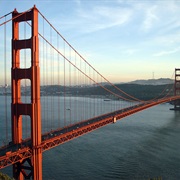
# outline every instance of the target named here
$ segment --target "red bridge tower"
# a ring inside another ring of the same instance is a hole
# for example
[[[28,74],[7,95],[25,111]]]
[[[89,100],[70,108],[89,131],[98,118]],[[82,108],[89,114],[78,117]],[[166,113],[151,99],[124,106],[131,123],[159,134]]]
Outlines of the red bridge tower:
[[[41,118],[40,95],[40,76],[39,59],[38,24],[38,11],[35,6],[30,11],[23,13],[18,13],[15,9],[12,14],[13,21],[12,22],[12,105],[11,109],[12,115],[12,140],[14,144],[18,144],[22,142],[22,115],[26,115],[30,116],[31,122],[30,131],[31,129],[31,145],[33,157],[24,160],[13,165],[13,174],[14,178],[20,180],[24,179],[28,179],[32,176],[33,179],[38,180],[42,180],[42,151],[40,147],[41,143]],[[31,82],[31,102],[28,104],[22,102],[21,93],[21,79],[29,79]],[[19,39],[19,24],[26,21],[31,21],[31,35],[30,39]],[[24,49],[28,49],[28,47],[31,51],[31,68],[20,68],[21,59],[20,54],[20,50]],[[29,174],[25,171],[30,170]]]
[[[175,71],[175,77],[174,90],[174,94],[175,96],[179,96],[180,94],[180,69],[178,68],[176,68]],[[175,100],[174,103],[174,109],[172,110],[180,110],[180,100],[178,99],[179,100]]]

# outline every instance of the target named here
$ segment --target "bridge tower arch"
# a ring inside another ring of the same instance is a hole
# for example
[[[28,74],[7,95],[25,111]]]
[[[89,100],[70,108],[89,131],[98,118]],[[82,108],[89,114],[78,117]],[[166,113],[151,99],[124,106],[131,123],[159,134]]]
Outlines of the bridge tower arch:
[[[24,179],[30,179],[30,177],[36,180],[42,180],[42,149],[40,148],[41,140],[41,118],[40,95],[40,79],[39,56],[39,51],[38,28],[38,9],[34,6],[30,11],[22,13],[18,13],[15,8],[12,14],[12,67],[11,72],[12,80],[11,84],[12,88],[12,101],[11,108],[12,130],[12,141],[14,144],[18,144],[22,143],[22,116],[26,115],[30,116],[31,122],[30,128],[31,134],[31,147],[33,156],[31,158],[25,159],[13,165],[13,177],[20,180]],[[23,103],[21,93],[21,79],[29,79],[31,83],[31,103]],[[20,49],[31,49],[31,64],[30,68],[21,68],[20,65]],[[19,28],[20,22],[31,21],[31,37],[28,39],[20,39],[19,36],[20,33]],[[26,170],[31,171],[27,174]]]

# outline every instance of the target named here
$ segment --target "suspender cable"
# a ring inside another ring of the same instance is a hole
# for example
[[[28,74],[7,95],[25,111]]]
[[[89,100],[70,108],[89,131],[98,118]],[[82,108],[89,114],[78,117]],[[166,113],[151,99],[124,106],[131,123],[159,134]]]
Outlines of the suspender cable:
[[[49,73],[48,69],[49,65],[48,60],[48,53],[50,53],[47,42],[46,44],[46,53],[47,51],[46,56],[46,92],[48,93],[47,96],[46,100],[47,98],[46,105],[46,111],[47,113],[46,118],[47,116],[46,123],[47,121],[46,125],[48,126],[46,126],[48,129],[49,125],[49,113],[50,115],[49,110],[49,92],[48,94],[49,86]]]
[[[5,133],[6,135],[5,142],[9,141],[8,140],[8,125],[7,110],[7,63],[6,65],[7,61],[7,56],[6,41],[6,24],[4,24],[4,82],[5,80],[4,88],[4,92],[5,96],[4,94],[5,102],[5,126],[6,131]],[[5,17],[5,22],[6,20],[6,15]]]
[[[97,109],[96,107],[97,112],[97,115],[99,115],[99,109],[98,102],[99,98],[99,94],[98,92],[97,94],[95,100],[96,98],[96,103],[95,101],[96,105]],[[99,83],[98,76],[98,75],[99,74],[95,73],[96,74],[95,79],[96,77],[96,82]],[[98,87],[99,88],[97,85],[97,93],[98,91]]]
[[[75,95],[75,104],[74,102],[75,106],[75,111],[74,109],[75,116],[75,120],[77,120],[77,106],[78,108],[77,99],[77,74],[76,72],[77,70],[75,66],[74,69],[74,80],[75,92],[76,90]],[[76,57],[76,52],[75,54],[75,63],[74,63],[76,67],[77,61],[76,63],[77,60]]]
[[[65,46],[65,42],[63,43],[64,45],[64,126],[66,126],[66,61],[65,56],[66,58],[66,54],[65,49],[66,51]]]
[[[95,89],[97,87],[95,83],[94,85],[94,90],[93,94],[94,98],[93,96],[94,100],[93,98],[94,106],[93,104],[94,109],[93,116],[96,116],[96,102]],[[93,79],[95,79],[95,71],[93,71]]]
[[[56,51],[58,52],[56,53],[59,53],[64,59],[65,60],[75,67],[76,69],[87,77],[91,79],[95,84],[100,86],[104,89],[105,89],[109,92],[110,92],[115,95],[115,96],[120,97],[125,100],[128,101],[134,101],[134,99],[139,100],[129,95],[121,90],[118,90],[125,94],[132,99],[128,99],[115,93],[110,90],[106,89],[108,88],[103,87],[93,79],[87,75],[79,68],[74,64],[73,63],[69,61],[69,59],[62,54],[59,50],[56,50],[58,49],[53,46],[55,45],[53,45],[44,37],[39,33],[39,34],[46,42],[47,43]],[[94,68],[92,68],[92,66],[86,62],[89,66],[93,69],[93,71],[99,74]],[[78,54],[77,50],[76,52],[75,50],[75,54]],[[65,45],[66,40],[65,42],[65,39],[63,39]],[[80,56],[84,61],[83,57],[79,55]],[[114,86],[112,83],[110,84],[113,86]],[[118,89],[117,87],[114,88]],[[51,23],[50,25],[52,26]],[[102,77],[104,78],[103,75]]]
[[[44,78],[45,70],[45,65],[44,60],[45,62],[44,57],[45,59],[44,54],[45,50],[44,45],[44,40],[42,40],[42,51],[43,49],[42,60],[39,62],[41,63],[43,67],[41,68],[43,69],[42,76],[43,74],[42,81],[42,86],[46,85],[45,84],[45,76]],[[43,112],[42,110],[42,132],[44,132],[45,122],[44,123],[45,117],[45,111],[46,113],[45,109]],[[42,31],[44,37],[44,19],[42,19],[42,26],[43,24]],[[41,103],[45,108],[45,99],[43,99],[43,104],[41,99]]]
[[[61,34],[53,27],[47,19],[43,16],[41,12],[39,12],[40,14],[47,22],[48,23],[51,25],[54,30],[55,31],[56,31],[63,40],[64,41],[72,48],[72,50],[76,51],[74,52],[78,54],[77,55],[81,57],[83,61],[87,63],[92,69],[100,75],[101,75],[98,71],[91,66],[79,53],[73,48]],[[131,99],[129,99],[127,100],[133,101],[131,100],[135,101],[133,100],[143,102],[145,101],[136,98],[126,93],[119,88],[117,87],[109,81],[103,76],[102,76],[105,81],[107,82],[116,89]],[[126,99],[128,98],[124,98]]]
[[[90,94],[90,99],[89,110],[90,108],[89,113],[90,113],[89,116],[90,118],[92,114],[92,102],[91,104],[92,98],[92,91]],[[91,69],[88,65],[89,69],[89,77],[91,77]],[[92,89],[92,83],[90,79],[89,80],[89,85]]]
[[[60,86],[60,61],[59,57],[60,57],[58,53],[57,54],[57,58],[58,64],[57,62],[58,66],[58,90],[60,94],[61,89]],[[60,128],[61,125],[60,120],[60,95],[59,93],[58,96],[58,127]],[[57,32],[57,48],[59,51],[59,37]]]
[[[50,114],[51,114],[50,120],[51,126],[50,124],[51,128],[51,132],[53,128],[53,50],[54,49],[50,48],[50,60],[49,58],[50,64],[50,68],[49,66],[50,70],[50,77],[51,75],[50,79],[50,83],[51,87],[50,86],[51,92],[50,98],[51,102],[51,104],[50,102],[51,106],[50,108],[51,110]],[[50,25],[50,44],[52,44],[52,29]]]
[[[71,104],[71,66],[69,63],[69,108],[68,106],[69,110],[70,115],[69,113],[70,117],[69,116],[70,119],[70,124],[72,124],[71,111],[71,107],[72,109]],[[70,62],[72,60],[71,57],[71,49],[69,46],[69,56]]]
[[[54,48],[52,51],[52,64],[51,62],[52,66],[51,64],[52,68],[51,67],[52,71],[52,83],[53,87],[52,102],[52,129],[54,129],[54,123],[55,125],[54,119],[55,121],[54,117],[55,113],[54,108],[54,100],[55,86],[54,81],[55,83],[54,79],[54,75],[55,65],[54,67],[55,62],[54,53]]]
[[[43,77],[42,78],[42,86],[44,86],[44,89],[46,84],[45,79],[45,72],[46,66],[45,61],[46,63],[45,58],[45,51],[46,53],[45,49],[45,45],[44,40],[42,40],[43,44],[42,43],[42,48],[43,52],[42,57],[43,57],[41,63],[42,64],[42,68],[41,68],[43,72],[42,73]],[[42,121],[44,125],[44,128],[42,128],[43,133],[45,131],[46,123],[46,117],[47,119],[46,114],[46,98],[43,98],[43,105],[44,109],[43,113],[43,117]],[[44,35],[44,17],[42,20],[43,27],[42,32],[43,30],[43,37]],[[43,93],[45,93],[44,91]],[[42,100],[41,101],[42,103]]]
[[[86,63],[99,75],[101,75],[92,65],[88,63],[84,57],[79,53],[78,53],[74,47],[62,36],[50,22],[44,17],[40,11],[39,10],[39,14],[45,19],[47,23],[51,25],[54,30],[55,31],[56,31],[63,40],[63,41],[69,45],[79,57],[81,57],[82,60]],[[139,99],[132,96],[123,91],[119,88],[117,87],[113,84],[107,79],[103,76],[102,76],[104,80],[110,84],[110,85],[114,87],[119,91],[125,95],[130,98],[131,102],[133,100],[137,101],[141,101],[143,100],[139,100]]]
[[[39,34],[46,42],[48,44],[56,51],[58,51],[56,52],[60,54],[58,55],[61,55],[64,59],[66,61],[76,68],[79,72],[80,72],[85,76],[90,79],[91,79],[91,80],[94,84],[98,85],[107,91],[115,95],[116,96],[121,98],[127,101],[133,101],[135,100],[131,100],[124,97],[115,93],[108,89],[103,86],[102,86],[92,78],[90,77],[86,74],[78,67],[73,63],[59,51],[56,49],[58,48],[56,48],[44,37],[39,33]]]
[[[25,116],[25,124],[26,134],[26,138],[28,138],[28,129],[27,116]],[[24,84],[25,90],[24,88],[25,94],[25,105],[27,102],[27,88],[26,79],[25,80],[25,86]],[[26,65],[26,50],[24,50],[24,67],[27,68]],[[26,23],[24,23],[24,39],[26,39]],[[25,110],[27,113],[27,108]],[[26,75],[24,76],[26,77]],[[26,44],[26,41],[25,42]],[[26,71],[25,72],[26,74]]]

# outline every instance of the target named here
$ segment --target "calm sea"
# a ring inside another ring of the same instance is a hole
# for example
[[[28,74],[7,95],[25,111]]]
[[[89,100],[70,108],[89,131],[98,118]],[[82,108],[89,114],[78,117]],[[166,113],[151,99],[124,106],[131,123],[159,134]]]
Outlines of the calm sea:
[[[160,178],[164,180],[180,180],[180,112],[170,111],[171,105],[167,104],[163,104],[138,113],[123,119],[114,124],[108,125],[95,131],[64,144],[48,151],[43,153],[43,180],[106,180],[116,179],[121,180],[126,179],[133,180],[146,180],[152,178]],[[12,176],[11,168],[7,168],[0,171]],[[4,129],[1,121],[0,128]],[[0,113],[4,115],[4,111]]]

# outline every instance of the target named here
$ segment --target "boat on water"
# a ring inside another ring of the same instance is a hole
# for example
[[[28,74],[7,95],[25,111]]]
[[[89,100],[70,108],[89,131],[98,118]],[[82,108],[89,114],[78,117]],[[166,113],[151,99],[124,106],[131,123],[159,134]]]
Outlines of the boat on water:
[[[104,101],[110,101],[110,99],[104,99]]]

